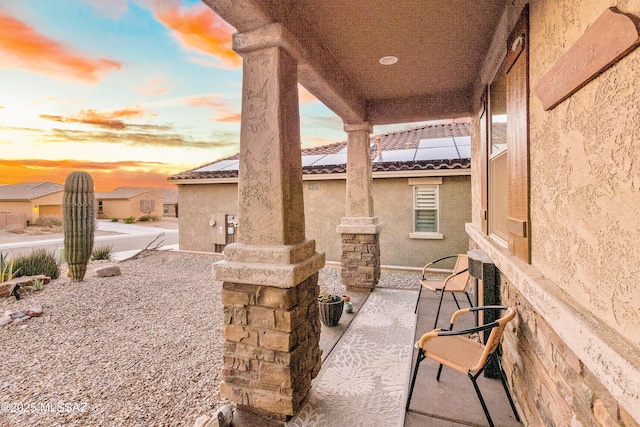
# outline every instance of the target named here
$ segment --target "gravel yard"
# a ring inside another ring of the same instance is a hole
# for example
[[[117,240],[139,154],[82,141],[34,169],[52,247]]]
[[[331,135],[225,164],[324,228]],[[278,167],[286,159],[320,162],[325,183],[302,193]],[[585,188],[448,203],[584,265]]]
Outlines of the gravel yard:
[[[19,301],[9,298],[0,299],[0,312],[25,310],[34,305],[41,305],[45,314],[19,325],[11,324],[0,328],[0,426],[167,426],[180,425],[191,426],[200,415],[212,413],[221,403],[219,395],[222,359],[222,305],[220,299],[221,283],[211,280],[213,256],[165,251],[157,251],[140,258],[119,263],[123,275],[109,278],[94,277],[93,269],[105,262],[91,262],[84,282],[74,283],[65,278],[53,281],[41,292],[29,294]],[[323,291],[344,294],[339,268],[328,268],[321,270],[319,282]],[[418,283],[415,274],[383,273],[380,285],[387,287],[414,287]]]
[[[103,264],[92,262],[84,282],[76,283],[61,279],[52,282],[41,292],[28,295],[19,301],[9,298],[0,299],[0,312],[24,310],[35,304],[41,305],[45,314],[39,318],[32,318],[22,325],[8,325],[0,329],[0,405],[0,426],[31,426],[192,425],[196,418],[220,405],[219,384],[221,380],[222,310],[220,299],[221,283],[211,280],[212,258],[208,256],[165,252],[154,252],[142,258],[121,263],[122,276],[107,278],[93,277],[92,267]],[[30,413],[6,413],[7,403],[9,410],[29,409]]]

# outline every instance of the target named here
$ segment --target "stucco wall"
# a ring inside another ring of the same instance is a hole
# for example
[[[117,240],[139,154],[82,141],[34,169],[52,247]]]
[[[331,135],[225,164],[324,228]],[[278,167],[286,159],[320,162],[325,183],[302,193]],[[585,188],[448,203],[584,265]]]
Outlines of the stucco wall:
[[[374,209],[382,224],[380,237],[381,255],[381,264],[421,267],[430,261],[447,255],[466,252],[468,248],[468,237],[464,231],[464,224],[470,221],[471,216],[470,195],[470,177],[466,176],[443,177],[443,184],[439,186],[439,233],[444,235],[444,239],[419,239],[409,238],[409,233],[413,232],[413,189],[406,178],[374,179]]]
[[[49,215],[54,210],[61,210],[63,196],[63,192],[61,191],[56,193],[37,198],[30,201],[8,202],[0,202],[0,212],[20,213],[25,214],[26,220],[33,224],[41,214],[39,208],[40,204],[47,207],[42,215]],[[60,206],[59,209],[52,206]],[[58,211],[58,215],[62,214]]]
[[[98,218],[105,219],[109,219],[113,218],[122,219],[128,217],[133,217],[137,219],[144,215],[149,215],[161,218],[163,215],[163,198],[155,194],[143,193],[128,199],[102,199],[102,212],[98,214]],[[140,201],[150,199],[154,200],[154,210],[150,213],[143,213],[140,209]]]
[[[467,229],[475,244],[490,254],[503,273],[503,302],[517,307],[518,314],[514,326],[507,331],[505,353],[506,366],[528,425],[637,425],[640,420],[640,361],[637,355],[640,348],[640,288],[636,283],[640,255],[634,247],[640,233],[637,219],[640,215],[640,164],[635,160],[640,154],[640,49],[635,50],[551,111],[544,111],[534,91],[538,81],[608,7],[616,6],[624,12],[640,16],[640,0],[617,1],[589,0],[578,2],[567,0],[539,0],[530,3],[530,106],[531,238],[532,262],[530,266],[517,260],[480,232],[479,122],[476,116],[472,122],[473,220]],[[524,1],[516,1],[506,12],[482,75],[482,84],[489,83],[500,63],[506,37],[522,9]]]
[[[413,224],[412,188],[406,178],[386,178],[374,179],[374,210],[382,225],[380,237],[381,264],[402,266],[421,267],[430,260],[453,253],[466,252],[468,245],[468,237],[464,231],[464,224],[471,219],[470,194],[470,176],[443,177],[443,183],[440,187],[440,231],[445,237],[440,240],[409,239]],[[237,184],[232,184],[181,185],[179,195],[180,248],[187,250],[211,251],[213,246],[213,232],[208,222],[214,212],[237,214]],[[339,262],[341,257],[340,237],[335,230],[345,215],[346,180],[330,180],[305,181],[303,187],[305,208],[306,238],[315,240],[317,250],[325,253],[326,260]]]
[[[534,264],[592,313],[613,327],[640,349],[640,289],[637,285],[640,254],[638,250],[640,205],[640,129],[640,49],[637,49],[551,111],[544,111],[537,97],[531,96],[531,162],[532,166],[531,183],[532,259]],[[531,80],[534,85],[564,52],[607,7],[617,4],[622,11],[640,16],[640,0],[612,1],[595,0],[576,2],[568,0],[536,1],[531,10]]]
[[[179,243],[181,249],[186,250],[205,251],[209,252],[213,251],[213,229],[209,224],[212,214],[219,213],[238,215],[238,193],[237,184],[231,182],[230,184],[202,185],[179,185]]]
[[[24,214],[27,221],[33,222],[37,217],[32,210],[33,206],[29,200],[25,202],[0,202],[0,212],[4,212],[20,214]]]

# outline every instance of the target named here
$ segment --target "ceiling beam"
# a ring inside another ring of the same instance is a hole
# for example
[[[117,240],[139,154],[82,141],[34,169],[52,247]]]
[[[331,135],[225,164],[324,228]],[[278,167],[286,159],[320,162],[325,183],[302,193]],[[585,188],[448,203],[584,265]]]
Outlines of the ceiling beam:
[[[423,121],[467,117],[471,116],[473,111],[473,90],[470,88],[465,90],[398,98],[374,100],[367,101],[368,119],[372,125],[380,125]]]
[[[285,43],[284,47],[298,62],[298,82],[348,124],[358,124],[366,121],[365,101],[359,96],[344,73],[336,67],[336,62],[326,50],[316,42],[316,37],[313,37],[309,26],[296,23],[289,26],[281,26],[281,22],[287,23],[286,12],[282,7],[271,7],[263,9],[261,0],[203,0],[203,2],[239,32],[234,35],[234,50],[240,49],[248,43],[245,39],[252,39],[251,44],[260,33],[270,38],[276,31]]]

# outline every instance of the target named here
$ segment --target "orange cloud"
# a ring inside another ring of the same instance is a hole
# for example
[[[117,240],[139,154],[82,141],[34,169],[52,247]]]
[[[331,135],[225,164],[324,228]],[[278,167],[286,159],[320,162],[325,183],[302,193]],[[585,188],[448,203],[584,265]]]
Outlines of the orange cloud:
[[[34,159],[0,160],[0,168],[3,172],[2,184],[13,184],[23,182],[50,181],[62,184],[69,173],[76,170],[88,171],[94,179],[97,191],[108,191],[120,186],[129,185],[157,187],[174,187],[167,180],[168,176],[194,167],[194,165],[172,165],[161,163],[138,162],[132,161],[110,162],[98,162],[67,160],[57,161]]]
[[[214,117],[210,118],[209,120],[217,122],[238,123],[241,119],[241,114],[237,112],[231,111],[230,107],[226,102],[220,101],[218,96],[214,95],[203,95],[199,96],[194,96],[187,99],[188,104],[195,107],[208,107],[216,109],[219,113]]]
[[[91,109],[87,110],[81,110],[78,114],[65,117],[54,115],[40,115],[41,118],[49,120],[67,123],[80,123],[94,125],[108,129],[123,130],[129,126],[119,119],[134,118],[139,118],[145,115],[144,111],[139,106],[106,112],[100,112]]]
[[[208,119],[216,122],[237,123],[241,122],[241,114],[239,113],[226,113],[224,115]]]
[[[226,103],[220,101],[218,97],[214,95],[202,95],[200,96],[194,96],[187,98],[187,103],[192,106],[197,107],[209,107],[216,108],[225,107]]]
[[[167,84],[162,78],[154,77],[142,84],[132,88],[133,91],[143,96],[151,96],[160,94],[168,92],[169,88]]]
[[[216,57],[227,67],[240,67],[242,62],[240,57],[232,49],[231,36],[234,30],[209,8],[200,3],[187,8],[181,7],[179,0],[168,1],[164,0],[155,0],[153,4],[154,13],[157,19],[173,32],[173,34],[185,48]]]
[[[0,67],[17,68],[40,73],[58,78],[80,80],[91,83],[98,82],[108,71],[119,70],[121,66],[120,62],[104,59],[92,59],[84,56],[40,33],[23,22],[0,12],[0,51],[5,53]]]

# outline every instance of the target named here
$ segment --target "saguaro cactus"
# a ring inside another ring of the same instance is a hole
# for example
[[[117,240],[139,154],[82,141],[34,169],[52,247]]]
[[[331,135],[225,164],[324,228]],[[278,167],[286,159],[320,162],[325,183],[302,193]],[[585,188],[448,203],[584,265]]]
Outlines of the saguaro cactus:
[[[64,225],[64,242],[65,254],[68,264],[70,275],[75,281],[83,281],[88,263],[91,255],[94,241],[95,217],[95,205],[94,182],[90,174],[86,172],[76,171],[67,176],[64,187],[63,209]]]

